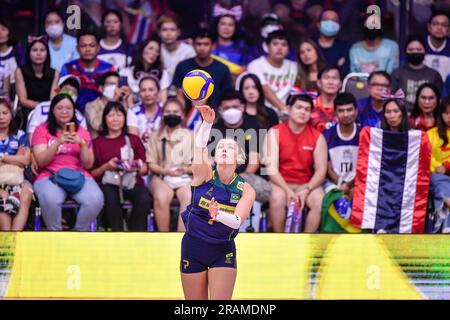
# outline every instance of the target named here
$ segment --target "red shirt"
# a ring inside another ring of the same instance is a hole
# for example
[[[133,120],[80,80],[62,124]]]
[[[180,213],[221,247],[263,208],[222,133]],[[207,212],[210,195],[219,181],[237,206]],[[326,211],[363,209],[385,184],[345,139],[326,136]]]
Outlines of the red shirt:
[[[115,157],[121,160],[121,148],[126,145],[125,137],[123,133],[122,135],[116,138],[112,139],[107,138],[103,136],[100,136],[93,140],[93,150],[95,158],[94,168],[98,168],[110,160]],[[139,137],[132,134],[127,134],[129,135],[131,147],[133,150],[134,155],[133,160],[141,159],[145,163],[145,149]],[[137,176],[136,183],[143,184],[143,179],[139,176]],[[101,176],[96,179],[100,183],[103,176]]]
[[[318,96],[314,101],[314,107],[312,111],[310,119],[310,123],[313,127],[322,132],[328,129],[336,123],[336,118],[334,110],[334,104],[329,109],[323,105],[322,97]]]
[[[317,141],[321,134],[321,133],[309,124],[307,124],[302,132],[297,134],[292,131],[288,125],[288,121],[272,128],[279,130],[279,170],[282,176],[287,183],[298,184],[304,184],[310,181],[314,173],[314,160],[313,155]]]
[[[436,120],[431,126],[427,126],[427,125],[424,118],[422,114],[419,114],[419,116],[415,118],[411,116],[410,115],[409,121],[410,119],[410,124],[414,129],[421,130],[425,131],[425,132],[434,127],[436,127]]]

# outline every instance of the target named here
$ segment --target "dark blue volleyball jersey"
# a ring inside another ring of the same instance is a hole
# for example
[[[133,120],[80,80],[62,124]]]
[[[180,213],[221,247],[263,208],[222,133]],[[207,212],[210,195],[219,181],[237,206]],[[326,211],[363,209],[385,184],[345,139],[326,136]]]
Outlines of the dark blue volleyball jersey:
[[[214,197],[218,204],[219,208],[223,213],[234,214],[235,208],[242,196],[245,181],[241,176],[236,175],[230,184],[226,185],[220,181],[216,167],[213,167],[213,178],[199,186],[192,186],[192,194],[191,203],[181,215],[186,228],[186,232],[209,243],[222,243],[234,240],[240,229],[234,229],[219,222],[212,220],[208,210],[211,199]]]

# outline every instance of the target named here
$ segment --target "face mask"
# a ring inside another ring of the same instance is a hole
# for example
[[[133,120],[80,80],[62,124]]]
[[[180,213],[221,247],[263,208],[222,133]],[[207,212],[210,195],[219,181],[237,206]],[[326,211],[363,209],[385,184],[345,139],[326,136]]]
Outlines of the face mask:
[[[243,113],[241,110],[234,108],[230,109],[220,113],[225,122],[229,124],[234,125],[238,123],[242,118]]]
[[[115,90],[117,87],[117,85],[107,85],[106,87],[105,85],[103,92],[103,96],[104,96],[110,101],[112,101],[114,97],[115,91]]]
[[[172,114],[169,115],[165,116],[164,116],[163,120],[166,125],[171,128],[173,128],[177,126],[182,123],[182,119],[180,116]]]
[[[336,22],[331,20],[325,20],[320,22],[320,32],[325,36],[329,37],[333,37],[337,35],[340,29],[340,25]]]
[[[63,33],[64,28],[63,25],[59,24],[53,24],[55,25],[50,25],[46,28],[46,32],[50,38],[54,39],[60,37]]]
[[[364,28],[364,35],[366,39],[370,40],[374,40],[378,38],[378,37],[382,37],[381,30],[379,29],[372,29]]]
[[[413,65],[420,65],[424,61],[425,53],[406,53],[406,56],[407,62]]]
[[[275,31],[280,30],[280,29],[279,25],[276,25],[271,24],[264,26],[261,30],[261,34],[262,38],[267,39],[268,35],[272,32]]]

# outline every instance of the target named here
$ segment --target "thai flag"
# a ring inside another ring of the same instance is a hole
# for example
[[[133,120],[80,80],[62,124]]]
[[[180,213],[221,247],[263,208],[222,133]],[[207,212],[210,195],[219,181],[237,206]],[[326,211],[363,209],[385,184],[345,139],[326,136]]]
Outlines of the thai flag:
[[[407,132],[398,132],[386,131],[376,128],[365,127],[360,133],[360,137],[352,214],[350,221],[352,225],[362,229],[383,230],[390,233],[423,233],[427,207],[430,172],[430,159],[431,147],[425,132],[417,130],[411,130]]]
[[[137,11],[134,16],[132,26],[130,30],[128,41],[133,44],[138,44],[146,40],[150,36],[151,32],[152,23],[151,19],[142,13],[142,11]]]
[[[195,106],[192,106],[186,118],[186,127],[196,132],[199,127],[201,124],[202,118],[200,113]]]

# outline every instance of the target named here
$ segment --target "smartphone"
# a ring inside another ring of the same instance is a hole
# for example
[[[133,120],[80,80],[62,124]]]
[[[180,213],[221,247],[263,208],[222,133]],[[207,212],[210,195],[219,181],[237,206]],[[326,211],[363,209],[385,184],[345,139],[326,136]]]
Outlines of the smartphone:
[[[71,133],[71,134],[76,132],[76,126],[74,122],[70,122],[66,124],[65,131]]]
[[[128,78],[125,76],[120,76],[119,79],[119,88],[123,86],[128,86]]]

